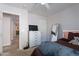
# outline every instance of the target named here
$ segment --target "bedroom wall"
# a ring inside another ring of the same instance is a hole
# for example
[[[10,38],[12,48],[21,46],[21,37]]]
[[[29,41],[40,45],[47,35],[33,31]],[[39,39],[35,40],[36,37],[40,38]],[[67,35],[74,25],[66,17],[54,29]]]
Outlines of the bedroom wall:
[[[15,21],[16,23],[16,19],[18,16],[17,15],[7,14],[8,13],[3,13],[3,46],[6,46],[11,45],[11,40],[13,40],[16,36],[16,24]],[[7,24],[7,22],[8,22],[8,23]],[[6,38],[7,38],[7,39],[6,40]]]
[[[11,35],[10,29],[11,23],[10,25],[11,21],[11,17],[8,15],[3,14],[3,46],[7,46],[11,45],[11,39],[10,41],[11,36],[10,33]],[[6,38],[7,38],[7,39],[6,40]]]
[[[79,31],[79,4],[77,5],[75,5],[71,7],[60,12],[55,14],[56,15],[53,15],[49,17],[48,18],[48,26],[47,24],[48,28],[48,39],[50,39],[50,35],[51,27],[52,24],[57,23],[61,24],[63,28],[63,31],[67,32],[65,31],[69,32],[70,30],[71,32],[74,31]]]
[[[16,35],[16,23],[15,23],[17,15],[16,17],[16,15],[12,15],[11,18],[10,22],[11,20],[10,25],[11,23],[10,28],[10,33],[11,37],[10,37],[12,41],[14,37],[15,39]]]
[[[29,25],[38,25],[38,28],[41,33],[41,35],[42,37],[41,36],[42,41],[46,41],[47,39],[47,18],[43,16],[37,15],[38,14],[29,13]]]
[[[2,35],[3,31],[2,33],[3,28],[2,30],[3,26],[1,25],[3,24],[2,17],[3,19],[3,15],[1,11],[0,12],[0,53],[1,55],[3,50],[2,47],[2,42],[3,44],[2,40],[3,42],[2,37],[3,39]]]

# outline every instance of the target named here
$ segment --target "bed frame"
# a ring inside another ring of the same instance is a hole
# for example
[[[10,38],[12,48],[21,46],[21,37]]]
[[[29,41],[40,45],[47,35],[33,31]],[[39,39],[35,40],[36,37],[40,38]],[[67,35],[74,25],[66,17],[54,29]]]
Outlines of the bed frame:
[[[56,42],[57,43],[65,46],[79,51],[79,45],[76,45],[66,42],[70,40],[63,41],[66,39],[64,38],[61,39]],[[40,48],[35,48],[35,49],[31,55],[32,56],[44,56],[44,54],[38,49]]]
[[[64,38],[62,38],[55,42],[57,43],[65,46],[79,51],[79,45],[75,45],[70,43],[67,43],[72,40],[74,37],[75,36],[79,37],[79,33],[75,33],[69,32],[68,37],[68,39]],[[40,48],[36,48],[31,55],[32,56],[43,56],[44,54],[38,49]]]

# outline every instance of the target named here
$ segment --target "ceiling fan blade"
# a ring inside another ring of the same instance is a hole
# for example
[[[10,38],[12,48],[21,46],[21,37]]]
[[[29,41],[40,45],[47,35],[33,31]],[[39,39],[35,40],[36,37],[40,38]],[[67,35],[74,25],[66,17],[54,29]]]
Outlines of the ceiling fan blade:
[[[48,3],[44,4],[44,6],[48,9],[50,9],[50,7]]]

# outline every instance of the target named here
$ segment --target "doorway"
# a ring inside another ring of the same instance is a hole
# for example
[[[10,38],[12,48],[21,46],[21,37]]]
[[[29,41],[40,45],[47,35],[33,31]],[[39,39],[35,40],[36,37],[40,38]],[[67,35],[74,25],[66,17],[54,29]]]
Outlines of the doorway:
[[[12,51],[12,53],[18,49],[19,49],[19,17],[20,16],[11,14],[5,13],[3,13],[3,53],[11,53]]]

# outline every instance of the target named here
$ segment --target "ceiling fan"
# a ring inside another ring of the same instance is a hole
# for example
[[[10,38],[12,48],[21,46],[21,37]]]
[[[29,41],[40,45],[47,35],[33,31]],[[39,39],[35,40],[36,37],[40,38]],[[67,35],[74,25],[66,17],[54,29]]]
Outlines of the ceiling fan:
[[[50,7],[48,3],[41,3],[41,5],[47,7],[45,8],[50,9]]]

